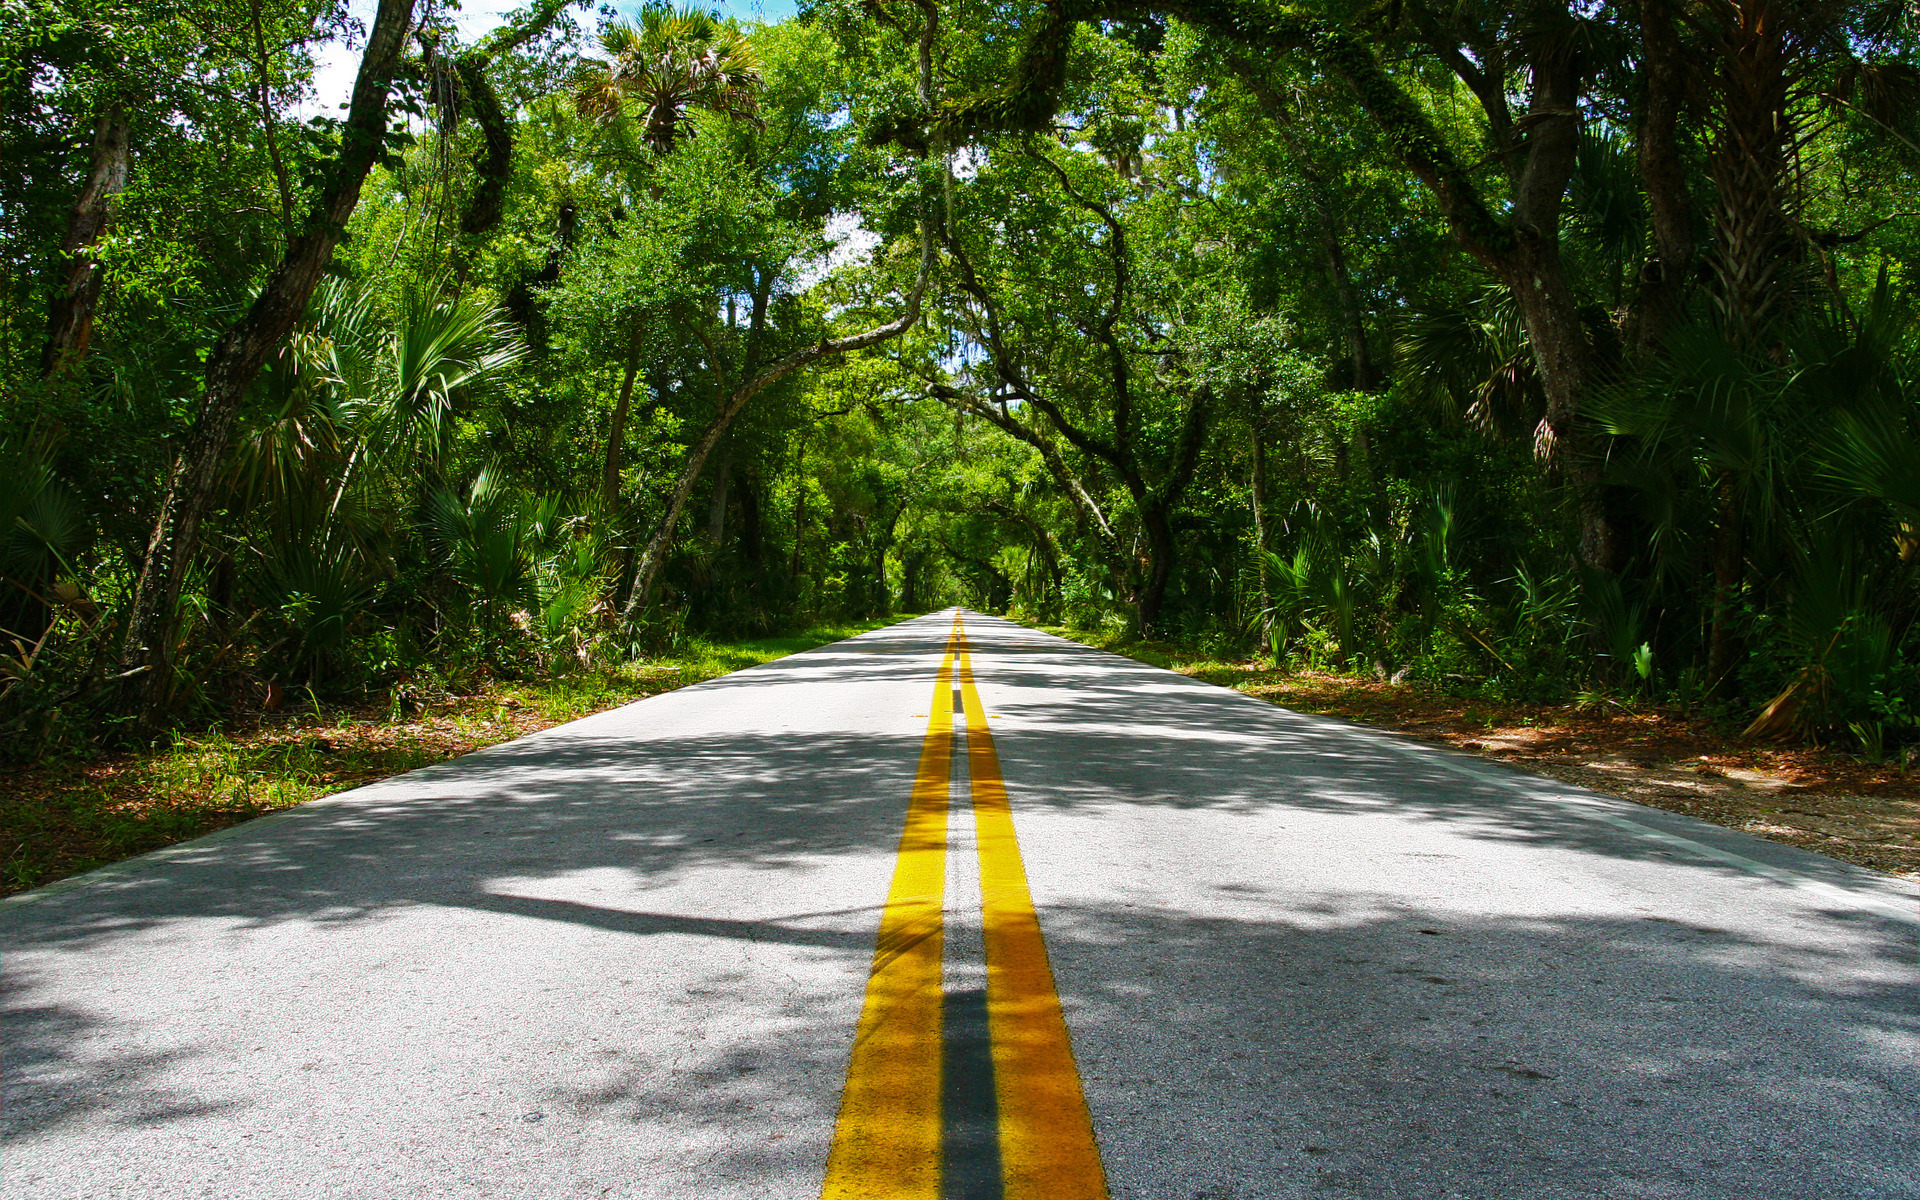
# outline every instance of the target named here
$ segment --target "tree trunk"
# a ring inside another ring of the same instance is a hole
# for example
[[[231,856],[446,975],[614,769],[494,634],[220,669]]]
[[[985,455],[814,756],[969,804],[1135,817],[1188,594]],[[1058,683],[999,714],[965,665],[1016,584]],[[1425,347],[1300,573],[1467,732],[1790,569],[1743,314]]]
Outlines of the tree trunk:
[[[1679,136],[1679,120],[1685,98],[1687,65],[1677,31],[1673,0],[1641,0],[1642,91],[1637,142],[1638,163],[1652,234],[1652,252],[1642,270],[1632,310],[1627,316],[1622,338],[1637,358],[1656,353],[1671,328],[1682,316],[1696,256],[1696,233]]]
[[[482,237],[498,226],[504,214],[506,185],[510,178],[513,143],[512,124],[487,74],[488,59],[470,52],[455,60],[455,70],[470,111],[481,132],[481,144],[473,156],[475,184],[461,221],[460,233],[472,238]]]
[[[1518,237],[1518,261],[1504,280],[1517,297],[1546,401],[1546,411],[1535,437],[1536,455],[1559,470],[1574,493],[1580,524],[1580,557],[1587,566],[1611,573],[1618,570],[1623,556],[1617,532],[1603,502],[1601,464],[1577,420],[1581,402],[1591,391],[1599,375],[1595,354],[1576,309],[1572,287],[1565,277],[1557,248],[1543,247],[1536,238]]]
[[[1510,241],[1504,252],[1492,255],[1490,264],[1518,301],[1546,401],[1546,415],[1536,433],[1535,454],[1558,468],[1574,493],[1580,520],[1580,557],[1590,567],[1612,573],[1622,564],[1619,539],[1603,503],[1600,464],[1577,421],[1582,403],[1600,382],[1600,362],[1578,312],[1577,296],[1561,254],[1559,231],[1562,209],[1576,163],[1580,128],[1579,102],[1582,76],[1576,39],[1542,36],[1530,47],[1528,67],[1533,82],[1526,123],[1527,153],[1516,180]]]
[[[740,540],[743,558],[756,569],[761,565],[763,556],[763,522],[760,499],[761,483],[757,473],[750,472],[742,476],[739,492],[741,513]]]
[[[820,342],[791,352],[751,376],[726,399],[699,441],[690,449],[662,517],[642,553],[631,593],[622,615],[628,620],[635,620],[650,602],[652,586],[691,492],[709,455],[753,397],[799,368],[820,359],[870,347],[899,336],[917,323],[933,256],[933,240],[923,224],[921,231],[922,253],[915,282],[907,298],[904,313],[898,319],[854,335]]]
[[[197,546],[199,526],[210,506],[241,403],[258,372],[299,320],[358,202],[366,175],[385,152],[390,84],[397,69],[412,14],[412,0],[381,0],[362,58],[338,154],[303,231],[289,241],[286,253],[245,314],[219,338],[210,356],[200,408],[169,473],[168,483],[137,581],[121,655],[131,692],[138,691],[142,725],[155,725],[171,699],[178,599]]]
[[[757,388],[751,393],[744,387],[725,403],[696,444],[690,448],[664,512],[641,554],[634,581],[623,615],[628,620],[636,620],[650,602],[652,585],[662,564],[688,500],[708,457]]]
[[[903,560],[902,610],[909,613],[919,612],[923,607],[920,597],[920,580],[924,567],[924,554],[916,553]]]
[[[885,564],[888,550],[883,548],[875,554],[871,567],[873,574],[873,600],[871,616],[883,617],[890,615],[892,608],[892,593],[887,581]]]
[[[1170,579],[1174,555],[1174,542],[1166,505],[1152,503],[1141,508],[1142,528],[1147,540],[1146,561],[1135,599],[1136,614],[1142,638],[1151,637],[1156,632]]]
[[[796,487],[794,510],[794,535],[789,567],[789,579],[794,590],[795,601],[797,606],[800,593],[800,578],[803,538],[805,529],[807,492],[804,465],[806,445],[803,439],[797,448],[795,465]]]
[[[125,102],[114,101],[97,117],[88,178],[72,210],[61,256],[63,278],[51,305],[48,338],[42,353],[41,368],[43,376],[59,376],[70,372],[86,354],[104,278],[90,254],[110,224],[112,199],[127,187],[130,163],[130,122]]]
[[[1323,211],[1321,220],[1323,248],[1334,284],[1336,297],[1341,311],[1347,348],[1353,365],[1353,386],[1360,391],[1376,391],[1383,381],[1382,373],[1372,359],[1365,324],[1364,313],[1331,213]]]
[[[1269,545],[1267,518],[1267,469],[1265,447],[1257,426],[1251,429],[1251,455],[1250,490],[1252,516],[1254,520],[1258,597],[1261,608],[1260,621],[1262,646],[1272,647],[1272,612],[1273,604],[1269,580],[1269,571],[1264,555]]]
[[[720,549],[724,538],[731,472],[732,439],[727,439],[720,451],[720,457],[716,463],[709,506],[706,538],[711,549],[716,552]]]
[[[1148,562],[1136,603],[1143,637],[1148,635],[1158,621],[1175,560],[1176,545],[1171,525],[1171,517],[1196,472],[1213,403],[1211,390],[1203,384],[1189,404],[1174,462],[1158,491],[1137,487],[1137,477],[1129,482],[1148,542]]]
[[[1794,136],[1794,124],[1788,115],[1793,59],[1787,15],[1766,0],[1750,0],[1718,9],[1720,20],[1706,24],[1719,58],[1714,78],[1714,122],[1710,168],[1716,192],[1713,254],[1714,294],[1729,341],[1750,353],[1763,350],[1773,327],[1792,304],[1792,278],[1799,246],[1790,209],[1788,155]]]
[[[631,330],[624,375],[610,426],[603,473],[602,496],[604,506],[609,514],[617,512],[620,496],[622,451],[632,395],[639,370],[643,340],[643,325],[637,318]]]

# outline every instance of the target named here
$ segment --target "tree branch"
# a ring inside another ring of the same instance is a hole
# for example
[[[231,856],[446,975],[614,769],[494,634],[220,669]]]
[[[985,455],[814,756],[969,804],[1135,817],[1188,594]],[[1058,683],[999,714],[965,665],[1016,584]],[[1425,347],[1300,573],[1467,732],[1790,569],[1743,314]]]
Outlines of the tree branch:
[[[1174,15],[1239,45],[1275,54],[1304,51],[1351,86],[1363,108],[1373,117],[1402,162],[1434,192],[1450,227],[1465,248],[1489,265],[1506,264],[1511,247],[1512,231],[1494,215],[1424,109],[1406,93],[1359,39],[1332,21],[1261,0],[1055,0],[1026,46],[1013,86],[932,115],[959,139],[994,131],[1031,132],[1043,129],[1056,112],[1073,28],[1082,21],[1136,17],[1152,14]]]
[[[1035,449],[1048,470],[1095,532],[1102,545],[1117,559],[1124,556],[1118,537],[1100,506],[1076,474],[1070,470],[1056,448],[1047,439],[1014,416],[1002,402],[990,403],[942,384],[932,384],[928,392],[950,406],[985,419],[1011,436]]]
[[[785,355],[750,376],[726,397],[700,440],[690,448],[666,509],[642,554],[631,593],[622,615],[628,620],[636,619],[650,601],[651,589],[685,506],[706,460],[736,418],[756,395],[802,367],[826,357],[849,353],[883,343],[902,334],[917,323],[934,256],[934,243],[925,221],[920,222],[921,253],[915,282],[906,299],[904,312],[894,320],[853,335],[831,339],[826,338]]]
[[[545,32],[567,8],[583,0],[537,0],[532,6],[509,14],[507,21],[475,46],[457,55],[454,65],[463,92],[482,133],[482,143],[471,160],[477,180],[461,224],[461,233],[476,237],[492,231],[504,216],[505,187],[510,177],[513,141],[511,122],[486,72],[496,58],[512,51]]]
[[[1076,189],[1063,167],[1028,143],[1024,148],[1025,153],[1048,167],[1057,178],[1063,190],[1079,205],[1100,219],[1109,232],[1109,254],[1112,261],[1113,289],[1111,301],[1092,335],[1108,349],[1114,404],[1113,416],[1115,457],[1111,460],[1126,480],[1129,487],[1137,495],[1144,487],[1132,449],[1133,398],[1130,383],[1130,368],[1125,350],[1114,331],[1122,311],[1130,281],[1127,243],[1124,229],[1109,208],[1090,199]]]
[[[1124,459],[1118,447],[1096,437],[1076,424],[1051,400],[1038,392],[1026,378],[1004,340],[1004,330],[994,299],[977,277],[970,260],[955,240],[943,233],[943,240],[960,271],[960,286],[980,304],[987,318],[986,327],[982,332],[994,373],[1024,402],[1032,405],[1045,415],[1060,435],[1082,452],[1106,462],[1117,470],[1124,471]]]

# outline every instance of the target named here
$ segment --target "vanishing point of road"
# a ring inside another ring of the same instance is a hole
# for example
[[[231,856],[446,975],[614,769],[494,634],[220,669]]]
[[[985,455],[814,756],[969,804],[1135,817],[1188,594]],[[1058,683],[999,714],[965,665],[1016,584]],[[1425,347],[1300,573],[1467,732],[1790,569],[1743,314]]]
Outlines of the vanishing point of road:
[[[631,705],[23,895],[0,907],[6,997],[0,1195],[8,1200],[813,1197],[1032,1200],[1276,1198],[1920,1198],[1920,914],[1910,885],[1813,854],[1245,697],[993,619],[950,610]]]

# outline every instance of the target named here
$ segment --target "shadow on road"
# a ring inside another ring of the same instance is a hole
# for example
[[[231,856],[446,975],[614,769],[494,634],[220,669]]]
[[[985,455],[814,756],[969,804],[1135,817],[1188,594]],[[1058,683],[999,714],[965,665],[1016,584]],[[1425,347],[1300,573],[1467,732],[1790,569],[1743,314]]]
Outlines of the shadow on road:
[[[1433,763],[1447,757],[1545,792],[1579,791],[1566,784],[1434,747],[1417,747],[1425,761],[1382,748],[1381,742],[1406,740],[1333,719],[1295,712],[1109,653],[1081,647],[1004,622],[971,625],[981,677],[999,694],[988,701],[1006,723],[996,728],[1010,779],[1045,780],[1026,795],[1027,802],[1061,806],[1129,804],[1247,810],[1280,805],[1333,813],[1376,811],[1438,823],[1463,836],[1516,845],[1559,847],[1619,860],[1668,861],[1674,850],[1571,815],[1566,805],[1464,777]],[[1842,887],[1865,888],[1912,902],[1912,889],[1879,874],[1818,854],[1758,839],[1692,818],[1609,798],[1602,801],[1642,824],[1731,851]],[[1737,866],[1701,860],[1701,869],[1745,879]]]
[[[1844,951],[1650,918],[1464,919],[1361,890],[1311,896],[1264,891],[1257,883],[1221,884],[1240,917],[1144,903],[1053,906],[1043,919],[1116,1197],[1349,1196],[1912,1196],[1920,1109],[1912,936],[1891,923],[1853,920]],[[680,711],[668,696],[317,804],[0,913],[9,955],[1,1138],[27,1141],[81,1119],[112,1127],[181,1121],[235,1102],[177,1092],[166,1077],[191,1048],[156,1056],[82,1008],[46,997],[41,970],[56,960],[289,924],[340,928],[433,906],[612,935],[614,947],[667,939],[695,964],[713,947],[766,942],[833,969],[781,987],[763,1025],[661,1046],[636,1033],[546,1098],[551,1108],[669,1140],[689,1128],[712,1129],[714,1178],[763,1181],[769,1195],[817,1187],[817,1152],[783,1143],[794,1123],[832,1117],[818,1080],[841,1069],[850,1032],[844,1013],[870,956],[879,905],[816,911],[798,894],[785,915],[675,911],[645,898],[701,870],[774,872],[891,850],[899,835],[920,737],[835,734],[770,722],[694,736],[660,732],[649,716]],[[1283,809],[1418,817],[1475,838],[1615,858],[1666,857],[1651,845],[1339,736],[1322,723],[1002,624],[976,623],[973,647],[1017,811]],[[831,646],[691,688],[804,718],[803,685],[932,679],[925,628]],[[767,985],[717,950],[696,991],[671,999],[697,1025],[704,998],[756,994]],[[605,904],[539,895],[544,883],[599,873],[620,885]],[[420,1038],[460,1036],[423,1012]],[[619,949],[602,949],[609,974],[621,974]]]

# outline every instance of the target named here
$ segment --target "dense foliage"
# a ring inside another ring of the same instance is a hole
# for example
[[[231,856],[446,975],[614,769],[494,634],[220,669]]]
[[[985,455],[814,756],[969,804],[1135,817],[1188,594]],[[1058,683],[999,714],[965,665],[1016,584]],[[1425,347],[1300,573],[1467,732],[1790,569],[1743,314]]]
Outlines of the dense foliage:
[[[737,634],[951,603],[1529,699],[1667,700],[1716,712],[1755,735],[1841,740],[1876,758],[1913,742],[1920,699],[1920,94],[1911,6],[1834,0],[1645,0],[1633,5],[1132,0],[984,6],[969,0],[824,0],[775,25],[656,7],[599,17],[547,0],[474,31],[441,6],[386,0],[367,26],[315,0],[0,0],[0,572],[0,741],[22,756],[275,703],[289,691],[394,697],[489,676],[586,671],[659,651],[689,630]],[[324,110],[313,88],[316,53],[340,37],[364,56],[351,103]]]

